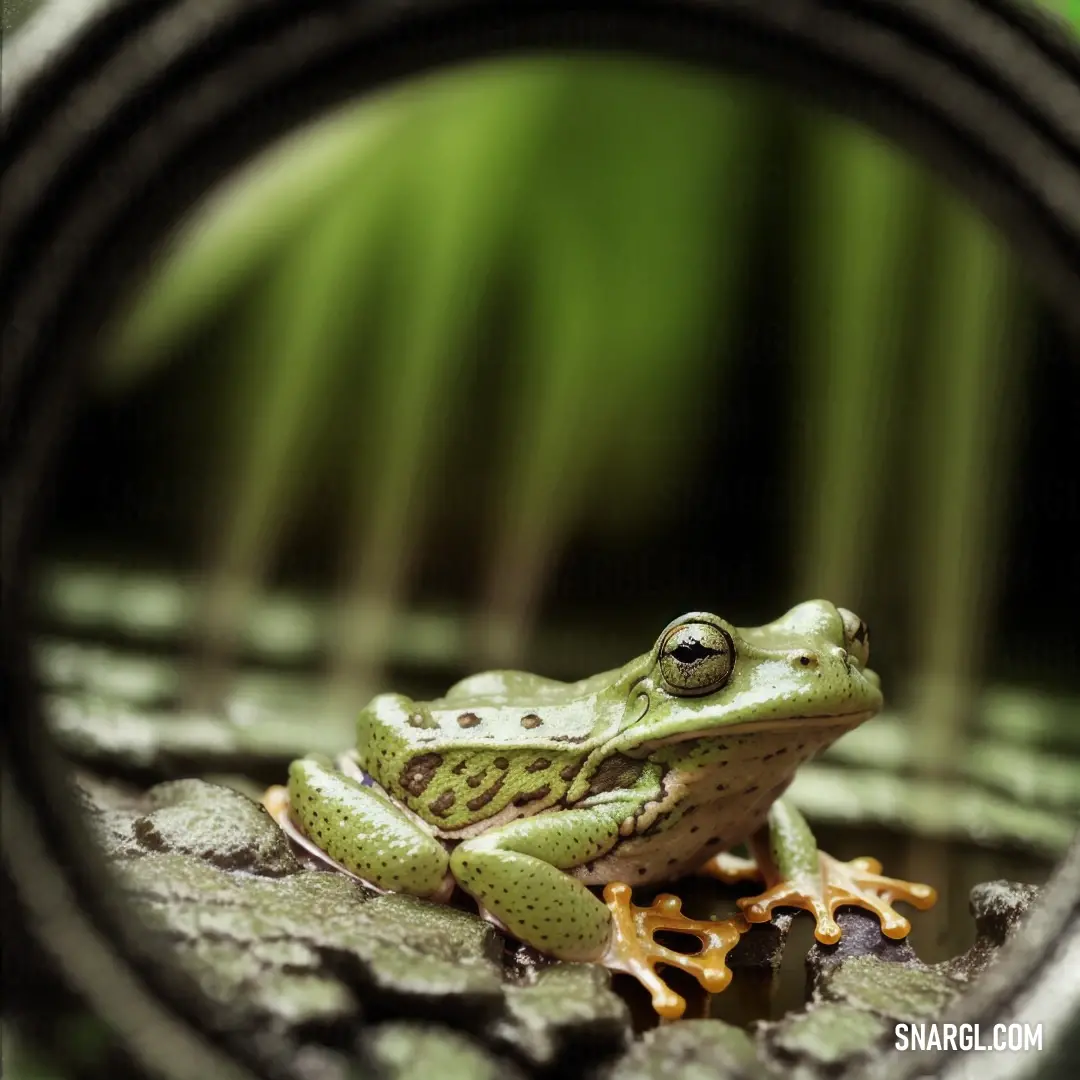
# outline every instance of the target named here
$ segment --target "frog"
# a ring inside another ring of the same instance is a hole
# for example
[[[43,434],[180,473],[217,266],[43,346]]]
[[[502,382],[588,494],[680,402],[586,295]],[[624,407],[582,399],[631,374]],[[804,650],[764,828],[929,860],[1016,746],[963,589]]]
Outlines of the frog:
[[[287,785],[267,792],[266,806],[293,840],[322,862],[376,889],[446,903],[458,889],[473,899],[482,915],[520,941],[557,960],[598,963],[635,976],[649,989],[660,1015],[676,1017],[686,1005],[656,974],[664,964],[682,967],[713,993],[730,981],[726,955],[752,924],[768,922],[778,907],[810,911],[818,941],[831,945],[842,937],[834,913],[847,904],[871,911],[888,938],[904,938],[911,925],[892,905],[899,900],[925,910],[937,900],[933,887],[885,876],[874,858],[843,861],[819,850],[807,820],[785,794],[799,767],[882,709],[881,679],[870,667],[867,623],[847,608],[816,599],[795,606],[771,623],[741,629],[712,612],[692,611],[668,623],[648,650],[623,666],[569,683],[521,671],[488,671],[466,677],[435,700],[420,702],[398,693],[379,693],[358,716],[356,746],[335,761],[312,754],[290,764]],[[632,889],[701,874],[727,882],[762,881],[763,892],[737,900],[739,914],[729,920],[694,920],[682,915],[679,898],[665,893],[649,908],[632,904]],[[694,956],[655,941],[658,928],[695,934],[704,947]]]

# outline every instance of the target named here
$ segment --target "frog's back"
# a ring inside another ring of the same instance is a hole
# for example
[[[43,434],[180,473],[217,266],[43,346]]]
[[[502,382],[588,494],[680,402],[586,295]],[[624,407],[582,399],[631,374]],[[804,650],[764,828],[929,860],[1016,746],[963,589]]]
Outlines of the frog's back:
[[[444,835],[469,835],[492,823],[540,811],[557,802],[574,779],[588,753],[600,738],[591,686],[600,684],[601,676],[575,683],[563,683],[520,672],[486,672],[458,682],[443,698],[421,703],[399,694],[379,694],[359,716],[357,748],[361,765],[384,789]]]

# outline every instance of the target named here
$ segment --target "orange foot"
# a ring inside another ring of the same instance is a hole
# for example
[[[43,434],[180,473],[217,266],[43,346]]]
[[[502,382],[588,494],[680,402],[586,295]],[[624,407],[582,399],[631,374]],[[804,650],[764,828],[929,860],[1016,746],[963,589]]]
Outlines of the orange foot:
[[[880,861],[866,857],[843,862],[819,851],[819,872],[806,874],[777,883],[758,896],[740,899],[736,902],[750,923],[768,922],[776,907],[797,907],[812,913],[816,920],[815,938],[823,944],[834,944],[841,938],[841,931],[833,917],[839,907],[851,905],[865,908],[878,916],[883,934],[892,939],[903,939],[910,931],[910,922],[894,910],[891,903],[901,899],[921,910],[929,909],[936,902],[937,894],[930,886],[882,876]]]
[[[681,900],[674,895],[662,894],[647,909],[633,904],[631,886],[616,881],[605,886],[603,896],[612,915],[612,938],[601,963],[612,970],[628,973],[636,978],[651,992],[654,1010],[665,1019],[678,1019],[685,1011],[686,1001],[667,986],[655,971],[658,964],[674,966],[693,975],[704,989],[711,993],[719,993],[726,988],[733,976],[726,964],[727,955],[750,926],[742,916],[722,921],[698,921],[681,915]],[[689,934],[701,941],[702,948],[697,954],[687,955],[657,944],[653,935],[660,929]]]

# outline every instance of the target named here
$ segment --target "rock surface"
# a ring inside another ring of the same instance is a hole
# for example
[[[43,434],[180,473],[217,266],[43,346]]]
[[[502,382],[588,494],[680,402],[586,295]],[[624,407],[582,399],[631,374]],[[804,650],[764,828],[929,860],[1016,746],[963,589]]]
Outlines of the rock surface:
[[[600,1080],[748,1078],[773,1075],[826,1076],[888,1048],[895,1021],[934,1018],[987,962],[1027,909],[1038,890],[999,881],[978,887],[971,900],[979,938],[965,956],[936,967],[924,966],[907,943],[886,940],[868,913],[851,909],[838,914],[845,935],[837,946],[813,946],[807,960],[811,1000],[805,1009],[745,1031],[716,1019],[687,1020],[653,1029],[635,1040],[630,1009],[601,966],[550,962],[504,937],[471,911],[395,895],[379,896],[348,877],[307,867],[260,805],[232,789],[198,780],[169,781],[142,794],[84,777],[81,788],[90,819],[123,888],[147,923],[163,935],[209,996],[244,1030],[281,1036],[295,1051],[295,1067],[313,1080],[334,1080],[351,1074],[358,1056],[396,1080],[429,1077],[587,1076]],[[771,979],[779,964],[792,918],[784,915],[770,928],[754,928],[730,958],[737,980]],[[686,883],[687,911],[700,917],[725,918],[733,912],[733,895]]]

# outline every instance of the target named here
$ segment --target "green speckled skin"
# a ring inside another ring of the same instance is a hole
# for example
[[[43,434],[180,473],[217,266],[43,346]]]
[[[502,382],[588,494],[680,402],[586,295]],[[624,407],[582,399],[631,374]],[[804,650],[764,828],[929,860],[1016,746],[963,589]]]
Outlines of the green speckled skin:
[[[445,847],[418,824],[409,819],[382,794],[309,758],[292,762],[289,771],[290,803],[306,834],[321,848],[357,876],[384,889],[424,897],[436,894],[448,869],[449,857]],[[357,837],[366,837],[366,842],[357,844]]]
[[[296,763],[290,771],[289,796],[293,812],[310,838],[355,874],[383,888],[431,896],[448,867],[455,881],[520,939],[562,959],[595,959],[608,942],[609,910],[585,887],[620,880],[634,884],[674,879],[765,829],[772,833],[774,856],[780,865],[813,866],[817,858],[813,837],[795,809],[776,803],[800,764],[879,710],[882,698],[877,677],[869,668],[866,626],[852,613],[825,601],[810,601],[762,627],[740,629],[709,613],[691,613],[669,624],[651,650],[618,669],[570,684],[519,672],[488,672],[464,679],[440,699],[423,704],[394,693],[377,696],[358,718],[357,762],[379,785],[370,788],[312,762]]]

